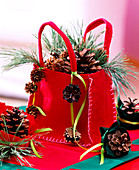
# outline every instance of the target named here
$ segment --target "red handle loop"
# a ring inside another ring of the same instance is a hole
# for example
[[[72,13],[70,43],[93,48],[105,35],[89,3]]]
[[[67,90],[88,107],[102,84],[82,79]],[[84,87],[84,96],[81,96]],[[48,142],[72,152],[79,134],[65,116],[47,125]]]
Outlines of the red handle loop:
[[[86,36],[88,32],[89,32],[93,29],[102,24],[106,24],[106,29],[104,43],[104,50],[106,50],[108,56],[109,54],[109,49],[112,37],[112,27],[111,23],[110,23],[106,20],[102,18],[98,19],[94,21],[88,25],[85,31],[83,39],[85,43],[86,39]]]
[[[41,37],[43,30],[46,25],[49,25],[51,27],[60,34],[64,41],[67,47],[70,60],[71,67],[71,71],[73,72],[77,71],[77,67],[76,58],[71,44],[67,36],[57,27],[54,23],[50,21],[51,22],[47,22],[41,25],[41,26],[38,33],[38,44],[39,56],[40,66],[43,67],[44,65],[43,57],[42,56],[42,50]]]

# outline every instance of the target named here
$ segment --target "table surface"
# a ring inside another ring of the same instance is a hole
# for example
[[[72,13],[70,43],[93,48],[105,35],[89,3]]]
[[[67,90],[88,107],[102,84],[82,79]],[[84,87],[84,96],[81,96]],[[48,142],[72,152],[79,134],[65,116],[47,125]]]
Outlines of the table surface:
[[[85,151],[83,150],[77,146],[66,145],[64,144],[59,144],[45,141],[41,141],[45,148],[40,148],[40,150],[39,150],[43,155],[43,159],[36,158],[29,158],[27,159],[30,163],[34,165],[33,168],[41,170],[60,170],[64,168],[71,170],[75,169],[73,167],[65,168],[67,167],[74,164],[76,165],[83,161],[79,161],[79,159],[80,155]],[[135,159],[126,163],[115,168],[113,169],[116,170],[128,170],[138,170],[139,168],[139,158]],[[85,156],[84,160],[88,160],[92,158],[97,154],[95,153],[89,153],[89,154]],[[15,166],[17,170],[17,168],[23,170],[29,170],[22,167]],[[95,168],[95,170],[100,169],[99,160],[98,158],[98,163],[96,166],[99,168]],[[87,163],[85,166],[86,166],[85,170],[89,170],[88,167]],[[139,134],[139,130],[135,132]],[[139,147],[136,149],[139,150]],[[114,161],[113,159],[110,161]],[[78,168],[80,169],[82,170],[82,168]],[[90,168],[93,169],[93,168],[94,167]],[[108,170],[107,167],[106,170]],[[3,168],[4,170],[4,165]],[[8,169],[11,170],[13,169]],[[31,170],[33,170],[32,168]],[[139,155],[139,152],[138,153]]]

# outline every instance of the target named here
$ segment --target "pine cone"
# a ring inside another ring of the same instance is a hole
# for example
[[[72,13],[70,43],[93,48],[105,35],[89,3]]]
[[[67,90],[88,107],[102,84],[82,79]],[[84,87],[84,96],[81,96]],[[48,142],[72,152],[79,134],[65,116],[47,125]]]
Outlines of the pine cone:
[[[67,51],[63,51],[60,55],[59,58],[63,58],[67,59],[68,55],[68,52]]]
[[[81,137],[81,135],[76,129],[75,134],[75,138],[74,140],[73,133],[73,129],[71,126],[70,128],[66,128],[66,130],[63,136],[65,137],[66,142],[69,142],[74,143],[75,139],[77,141],[79,141]]]
[[[38,85],[34,84],[34,82],[28,82],[30,83],[26,83],[25,86],[25,91],[28,93],[33,94],[36,90],[37,92],[37,86]]]
[[[5,131],[7,126],[8,132],[10,134],[15,135],[21,138],[22,138],[28,135],[29,121],[27,118],[27,114],[26,116],[22,110],[20,112],[19,108],[15,107],[11,110],[7,109],[6,112],[8,113],[4,114],[1,114],[0,125],[1,131],[4,127]],[[19,127],[20,125],[20,127],[17,133],[16,132],[18,127]]]
[[[100,64],[99,60],[96,60],[96,58],[98,59],[101,55],[104,51],[99,49],[96,53],[90,53],[90,49],[87,49],[85,48],[81,51],[76,50],[75,53],[76,58],[77,62],[77,70],[79,74],[84,73],[93,73],[101,69],[102,69],[100,65]],[[52,57],[46,61],[46,62],[45,66],[50,69],[56,71],[64,72],[69,73],[71,73],[71,68],[70,63],[69,56],[67,51],[63,51],[59,56],[57,53],[51,53],[52,56],[53,54],[53,59]]]
[[[50,58],[49,60],[48,58],[45,62],[45,67],[52,70],[52,66],[55,59],[51,57]]]
[[[26,112],[31,115],[34,116],[35,119],[39,113],[40,113],[38,109],[33,105],[32,105],[30,106],[27,108],[26,107]]]
[[[93,73],[101,69],[102,69],[100,65],[100,62],[98,61],[96,61],[95,57],[95,53],[89,53],[90,51],[90,49],[88,49],[84,48],[83,51],[77,52],[79,51],[75,51],[77,63],[77,69],[79,74],[84,73]]]
[[[129,114],[133,114],[135,111],[136,110],[138,109],[137,106],[139,103],[137,100],[139,99],[133,99],[133,100],[129,97],[128,96],[129,101],[124,101],[123,103],[122,110],[126,111],[128,115]]]
[[[45,76],[45,72],[44,74],[43,70],[39,69],[35,69],[31,71],[31,73],[30,77],[33,82],[40,82]]]
[[[50,59],[47,59],[45,64],[46,68],[50,69],[54,71],[58,71],[62,72],[71,73],[71,70],[70,63],[71,62],[67,61],[68,53],[67,51],[63,51],[59,56],[57,53],[54,53],[56,52],[50,53],[53,57],[50,57]]]
[[[78,102],[79,99],[81,94],[80,89],[78,85],[70,84],[68,85],[70,86],[66,86],[66,87],[63,91],[63,99],[64,99],[71,103],[74,102]]]
[[[119,156],[117,157],[125,155],[129,150],[129,149],[131,146],[132,142],[128,139],[128,135],[127,133],[123,133],[118,130],[113,134],[108,134],[107,136],[108,140],[108,144],[113,152],[115,152],[116,156]]]
[[[64,64],[64,60],[61,58],[57,58],[59,59],[55,59],[51,67],[53,69],[51,70],[57,71],[64,72],[63,68],[62,67]]]

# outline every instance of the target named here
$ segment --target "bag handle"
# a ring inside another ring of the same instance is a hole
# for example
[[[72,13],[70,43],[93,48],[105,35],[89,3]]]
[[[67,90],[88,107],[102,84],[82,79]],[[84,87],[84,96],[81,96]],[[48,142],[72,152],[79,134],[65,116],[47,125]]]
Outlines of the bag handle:
[[[40,66],[43,67],[44,67],[44,63],[42,55],[42,51],[41,36],[45,26],[48,25],[54,29],[63,39],[67,47],[70,60],[71,67],[71,71],[74,72],[78,71],[77,70],[77,64],[75,55],[71,44],[68,38],[52,21],[44,23],[43,23],[40,28],[38,34],[38,44],[39,56]]]
[[[87,33],[91,31],[93,29],[102,24],[106,24],[106,29],[104,43],[104,51],[105,49],[108,56],[109,54],[109,49],[112,37],[112,27],[111,23],[110,23],[106,20],[102,18],[98,19],[89,24],[86,29],[83,37],[84,43],[86,41],[86,37]]]

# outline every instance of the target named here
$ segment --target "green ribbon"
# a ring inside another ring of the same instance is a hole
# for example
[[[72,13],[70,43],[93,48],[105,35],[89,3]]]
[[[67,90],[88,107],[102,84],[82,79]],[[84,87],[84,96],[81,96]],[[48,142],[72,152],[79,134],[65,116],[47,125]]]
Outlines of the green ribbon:
[[[90,152],[92,152],[92,151],[100,146],[101,146],[105,145],[103,143],[99,143],[93,146],[87,150],[80,156],[80,160],[86,155]],[[102,146],[101,150],[101,154],[102,158],[100,163],[102,163],[100,164],[104,163],[103,158],[104,160],[104,149],[103,151],[104,148]],[[102,148],[103,148],[103,149],[102,150]]]
[[[32,105],[36,107],[43,116],[47,116],[46,115],[43,110],[39,107],[34,105],[35,101],[35,92],[33,95],[33,100]]]
[[[40,156],[36,150],[32,139],[30,142],[30,144],[32,149],[34,153],[38,158],[42,158],[42,156]],[[33,132],[36,133],[41,133],[51,131],[53,130],[50,128],[41,128],[43,129],[38,129],[35,131]]]
[[[102,144],[101,151],[101,158],[100,165],[104,164],[104,148]]]
[[[40,107],[36,106],[35,106],[43,116],[47,116],[46,115],[42,109]]]
[[[50,128],[41,128],[43,129],[38,129],[35,131],[33,132],[35,133],[39,133],[51,131],[53,130]]]
[[[42,158],[42,156],[40,156],[36,150],[32,139],[30,142],[30,144],[32,149],[34,153],[38,158]]]
[[[72,77],[71,84],[73,80],[73,75],[77,77],[81,80],[85,87],[85,89],[87,89],[86,84],[84,80],[81,75],[78,74],[77,71],[76,72],[72,72],[71,75],[71,79]]]
[[[74,124],[74,114],[73,107],[73,103],[74,102],[70,103],[71,113],[71,121],[73,127]]]
[[[74,122],[74,113],[73,108],[73,104],[72,102],[70,106],[72,107],[71,108],[71,120],[73,128],[73,135],[75,139],[75,132],[77,124],[81,115],[85,105],[87,96],[87,92],[86,93],[86,94],[83,102],[81,107],[80,108],[80,109]],[[82,79],[82,75],[81,77],[77,72],[76,70],[76,72],[72,72],[71,75],[71,85],[73,82],[73,75],[77,77],[79,79],[80,79],[83,84],[85,88],[85,91],[87,91],[87,86],[86,88],[86,84],[83,78]]]

